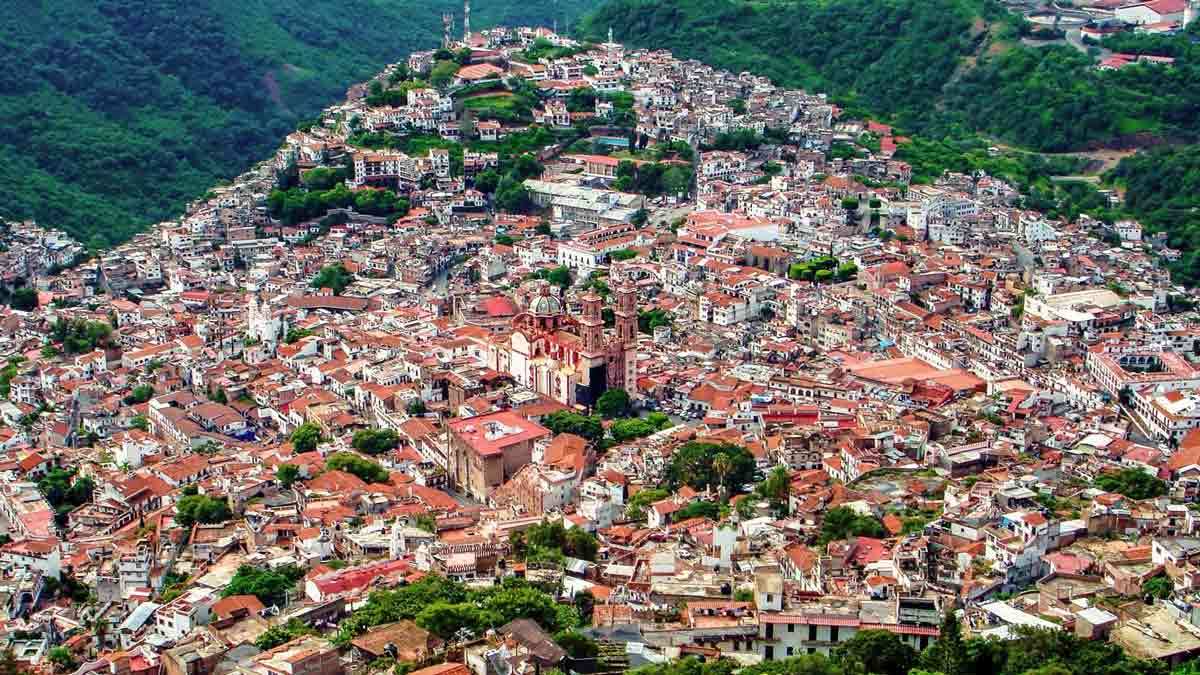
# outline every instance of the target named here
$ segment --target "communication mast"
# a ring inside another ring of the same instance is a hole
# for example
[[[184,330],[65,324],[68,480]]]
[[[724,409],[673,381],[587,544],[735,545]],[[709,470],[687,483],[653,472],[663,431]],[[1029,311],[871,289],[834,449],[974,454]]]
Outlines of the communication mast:
[[[465,45],[469,46],[471,33],[470,24],[470,0],[464,0],[464,28],[463,41]]]

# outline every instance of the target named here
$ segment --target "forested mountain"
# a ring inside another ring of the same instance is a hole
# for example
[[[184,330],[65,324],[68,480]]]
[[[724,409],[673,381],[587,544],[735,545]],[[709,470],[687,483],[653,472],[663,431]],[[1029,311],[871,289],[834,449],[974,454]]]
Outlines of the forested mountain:
[[[778,83],[828,92],[843,104],[889,118],[908,132],[942,136],[960,136],[980,132],[1037,150],[1066,150],[1139,132],[1194,135],[1200,114],[1200,60],[1188,36],[1177,36],[1159,50],[1179,55],[1175,66],[1135,65],[1116,71],[1098,71],[1089,56],[1068,46],[1025,46],[1019,39],[1029,31],[1028,23],[993,0],[782,0],[763,3],[744,0],[610,0],[584,22],[584,32],[598,38],[612,25],[617,38],[638,47],[660,47],[736,71],[747,70],[768,75]]]
[[[1136,218],[1152,231],[1164,231],[1168,233],[1170,246],[1183,250],[1183,256],[1169,265],[1173,278],[1192,285],[1200,284],[1200,145],[1159,148],[1124,158],[1105,178],[1125,189],[1126,195],[1125,209],[1128,215]]]
[[[60,226],[96,247],[125,239],[142,226],[177,213],[186,201],[201,195],[220,178],[231,177],[270,152],[298,121],[337,100],[349,86],[415,49],[434,47],[441,34],[441,12],[453,11],[461,21],[460,0],[189,0],[35,0],[12,7],[0,27],[0,42],[7,48],[0,64],[0,217],[32,217],[49,226]],[[584,0],[489,0],[474,7],[473,26],[573,20],[591,3]]]

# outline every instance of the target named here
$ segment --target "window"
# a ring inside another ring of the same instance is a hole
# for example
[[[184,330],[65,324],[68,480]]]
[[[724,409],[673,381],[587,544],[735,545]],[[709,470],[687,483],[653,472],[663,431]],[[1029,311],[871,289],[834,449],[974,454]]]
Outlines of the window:
[[[809,625],[809,630],[808,641],[817,641],[817,627],[814,623],[814,625]]]
[[[794,652],[794,648],[790,646],[786,648],[786,653],[789,657],[793,656]]]
[[[838,640],[838,632],[839,630],[837,626],[832,626],[830,629],[830,641],[836,643]]]
[[[795,625],[791,623],[790,623],[788,624],[787,625],[787,632],[791,633],[794,632]]]

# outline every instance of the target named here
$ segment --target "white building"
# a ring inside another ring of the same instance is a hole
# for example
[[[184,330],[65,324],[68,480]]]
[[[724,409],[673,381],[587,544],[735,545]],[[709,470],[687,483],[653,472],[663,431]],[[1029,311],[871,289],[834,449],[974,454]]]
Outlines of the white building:
[[[1115,18],[1128,24],[1141,25],[1155,24],[1167,22],[1183,22],[1187,6],[1187,0],[1153,0],[1149,2],[1132,4],[1117,8],[1114,13]]]
[[[0,551],[0,561],[9,567],[36,571],[47,577],[59,579],[61,575],[61,560],[58,541],[53,539],[28,539],[7,544]]]

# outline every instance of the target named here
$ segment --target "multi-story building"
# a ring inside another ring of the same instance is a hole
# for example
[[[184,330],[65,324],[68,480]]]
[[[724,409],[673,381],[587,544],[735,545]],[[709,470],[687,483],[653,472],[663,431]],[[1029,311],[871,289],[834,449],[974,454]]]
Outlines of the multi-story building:
[[[450,479],[460,489],[480,500],[487,500],[492,491],[516,475],[519,470],[531,461],[534,443],[550,435],[549,430],[513,411],[502,411],[455,421],[450,424]]]

